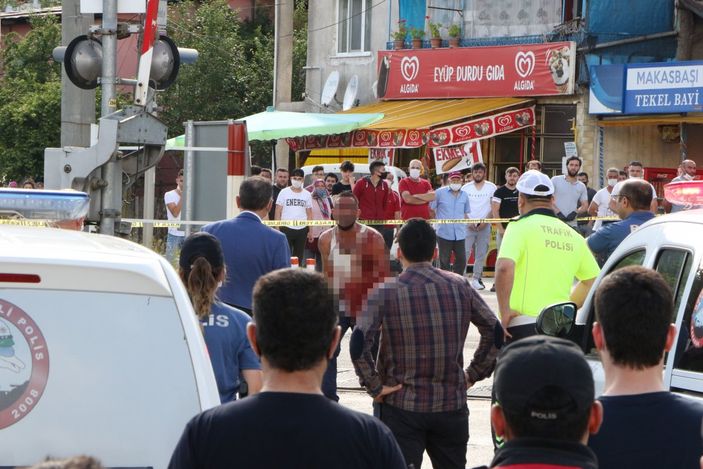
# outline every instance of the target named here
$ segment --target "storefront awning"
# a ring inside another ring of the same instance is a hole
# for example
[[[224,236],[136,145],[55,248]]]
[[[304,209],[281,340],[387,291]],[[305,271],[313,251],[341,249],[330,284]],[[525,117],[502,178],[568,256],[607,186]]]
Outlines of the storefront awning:
[[[379,102],[355,108],[339,115],[360,115],[355,113],[381,113],[384,117],[378,121],[346,134],[292,138],[286,140],[292,150],[299,151],[326,148],[360,147],[377,148],[417,148],[425,145],[436,147],[463,144],[473,140],[480,140],[534,125],[535,121],[534,106],[531,99],[517,98],[469,98],[465,99],[433,100],[412,100]]]
[[[645,116],[639,115],[636,116],[605,118],[598,121],[598,125],[604,127],[618,127],[633,126],[656,125],[677,125],[682,123],[693,124],[703,124],[703,115],[647,115]]]
[[[307,165],[314,164],[340,163],[346,160],[352,161],[354,163],[366,163],[369,159],[369,148],[331,148],[312,150],[305,161]]]
[[[338,115],[350,115],[362,113],[381,113],[385,116],[375,123],[364,126],[364,129],[377,130],[416,129],[424,129],[467,118],[531,102],[531,99],[515,98],[467,98],[465,99],[424,100],[382,101],[357,107]]]
[[[290,112],[269,110],[239,119],[247,122],[248,140],[273,140],[309,136],[339,134],[347,133],[365,126],[374,124],[384,117],[382,113],[330,114]],[[180,135],[167,141],[166,150],[177,150],[185,147],[185,135]]]

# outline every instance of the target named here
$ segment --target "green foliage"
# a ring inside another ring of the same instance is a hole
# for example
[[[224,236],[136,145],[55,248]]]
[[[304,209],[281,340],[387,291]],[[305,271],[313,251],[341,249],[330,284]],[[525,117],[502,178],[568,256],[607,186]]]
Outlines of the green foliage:
[[[34,17],[31,21],[32,29],[23,39],[14,34],[7,35],[4,41],[1,58],[4,74],[0,80],[0,179],[21,179],[43,175],[43,148],[60,145],[60,66],[51,60],[51,52],[60,42],[61,33],[60,26],[54,17]]]
[[[160,116],[169,126],[169,135],[183,134],[183,122],[190,120],[220,120],[243,117],[263,111],[273,103],[273,55],[274,47],[273,24],[264,9],[256,9],[257,15],[250,21],[239,23],[236,12],[232,11],[224,0],[214,0],[199,2],[188,0],[169,6],[169,36],[181,47],[190,47],[199,50],[199,59],[195,64],[182,66],[177,81],[157,98],[164,109]],[[307,2],[297,1],[294,19],[294,48],[292,97],[294,101],[300,99],[305,89],[304,67],[307,53]],[[270,160],[270,143],[253,143],[252,148],[256,163],[266,165]]]

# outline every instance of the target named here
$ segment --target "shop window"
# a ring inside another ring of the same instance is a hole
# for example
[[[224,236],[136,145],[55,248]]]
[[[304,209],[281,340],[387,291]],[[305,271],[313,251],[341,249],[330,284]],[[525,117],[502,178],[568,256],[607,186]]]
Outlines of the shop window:
[[[569,134],[573,134],[572,126],[573,127],[576,110],[575,106],[569,105],[551,105],[544,107],[544,134],[555,134],[560,135]]]
[[[530,0],[464,0],[463,5],[464,37],[469,38],[508,37],[536,35],[548,33],[557,25],[562,22],[562,0],[541,0],[537,2]],[[445,2],[451,4],[446,8],[454,8],[458,1]]]
[[[338,0],[338,53],[347,53],[370,51],[371,11],[371,0]]]

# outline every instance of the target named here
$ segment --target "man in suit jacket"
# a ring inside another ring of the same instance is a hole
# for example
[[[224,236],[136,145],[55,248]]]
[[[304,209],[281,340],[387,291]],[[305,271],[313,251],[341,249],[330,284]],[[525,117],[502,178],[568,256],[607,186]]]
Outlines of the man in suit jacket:
[[[290,251],[287,240],[284,234],[263,224],[262,219],[268,214],[272,204],[272,187],[269,181],[264,178],[256,176],[245,180],[240,187],[236,202],[241,212],[238,216],[206,225],[202,229],[218,238],[222,244],[226,265],[226,278],[217,295],[221,301],[251,314],[253,286],[260,277],[274,270],[290,267]]]

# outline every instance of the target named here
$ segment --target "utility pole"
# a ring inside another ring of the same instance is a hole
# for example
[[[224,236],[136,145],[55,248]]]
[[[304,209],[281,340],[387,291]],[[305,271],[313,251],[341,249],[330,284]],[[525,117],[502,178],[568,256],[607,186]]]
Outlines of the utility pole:
[[[276,0],[275,5],[275,28],[274,59],[273,102],[274,108],[278,110],[279,106],[283,103],[290,103],[292,94],[293,37],[294,0]],[[276,167],[288,168],[289,162],[289,147],[284,140],[279,140],[276,146]]]
[[[68,78],[64,67],[62,67],[61,118],[61,147],[71,146],[86,147],[90,146],[91,124],[95,123],[95,90],[83,90],[74,85]],[[65,46],[74,38],[80,35],[87,34],[93,22],[93,15],[84,15],[80,13],[80,0],[63,0],[62,5],[62,37],[61,44]]]
[[[117,0],[103,0],[103,17],[101,34],[103,55],[102,66],[102,74],[100,82],[102,92],[101,107],[101,118],[116,111],[117,106],[116,99],[116,64],[117,42]],[[119,221],[121,215],[122,193],[122,173],[120,165],[117,160],[117,145],[115,145],[109,161],[102,169],[102,178],[105,184],[102,190],[102,203],[100,215],[100,230],[102,234],[115,235],[115,226]]]

